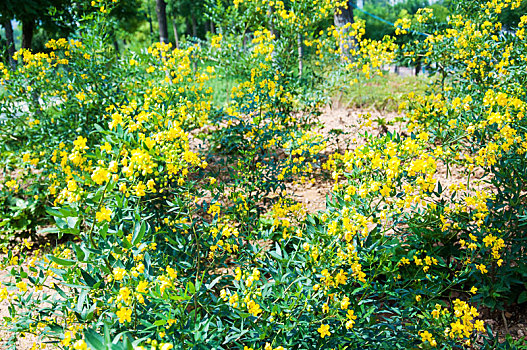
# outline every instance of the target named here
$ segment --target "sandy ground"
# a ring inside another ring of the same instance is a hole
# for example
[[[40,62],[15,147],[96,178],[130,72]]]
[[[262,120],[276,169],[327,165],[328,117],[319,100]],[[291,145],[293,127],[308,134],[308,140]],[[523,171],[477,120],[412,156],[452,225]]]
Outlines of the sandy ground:
[[[41,342],[39,340],[35,335],[27,334],[25,338],[21,338],[17,339],[16,346],[16,350],[31,350],[34,344],[40,345]],[[3,300],[5,301],[0,302],[0,319],[4,320],[4,317],[10,317],[8,309],[9,305],[7,300]],[[0,331],[0,349],[6,349],[5,340],[10,337],[10,333],[2,328]],[[7,282],[14,282],[8,271],[4,270],[0,272],[0,282],[4,283]],[[45,349],[54,349],[55,347],[46,346]],[[25,270],[27,270],[27,266],[23,265]],[[32,349],[38,349],[37,347]]]
[[[329,139],[329,144],[326,153],[329,154],[338,151],[342,152],[355,147],[366,142],[360,136],[366,129],[363,125],[367,117],[372,121],[372,126],[367,128],[369,134],[378,135],[388,132],[403,132],[403,125],[396,121],[401,114],[390,112],[384,112],[356,109],[349,109],[341,105],[326,106],[319,119],[320,125],[317,131]],[[288,186],[288,190],[292,193],[292,197],[302,203],[308,212],[312,213],[326,209],[326,197],[329,195],[334,182],[330,179],[318,178],[314,184],[311,183]]]

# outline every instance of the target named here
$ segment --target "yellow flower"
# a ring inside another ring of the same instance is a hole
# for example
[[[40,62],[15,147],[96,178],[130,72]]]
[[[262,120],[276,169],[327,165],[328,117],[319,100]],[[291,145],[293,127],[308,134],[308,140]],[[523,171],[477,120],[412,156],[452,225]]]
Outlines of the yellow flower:
[[[324,303],[323,308],[322,306],[322,311],[325,313],[329,312],[329,307],[327,303]]]
[[[103,151],[107,153],[110,153],[112,149],[111,145],[107,142],[105,144],[100,146],[101,151]]]
[[[130,299],[131,293],[130,289],[128,287],[124,287],[120,289],[119,294],[119,299],[125,301],[123,302],[128,303]]]
[[[151,180],[148,180],[147,185],[148,189],[153,192],[155,193],[156,192],[155,185],[155,181],[153,179],[149,179]]]
[[[341,284],[346,284],[347,277],[347,273],[346,273],[341,269],[340,271],[335,278],[335,281],[336,285]]]
[[[431,342],[433,338],[431,333],[429,333],[428,331],[419,332],[422,339],[422,342],[427,342],[425,341]]]
[[[74,149],[81,150],[85,150],[89,148],[86,145],[87,139],[82,137],[83,136],[79,136],[73,143],[74,145]]]
[[[26,292],[28,288],[27,287],[27,283],[26,283],[23,281],[16,283],[16,287],[23,293],[25,293]]]
[[[235,270],[235,279],[236,281],[240,281],[242,277],[242,272],[240,268],[238,266]]]
[[[102,207],[100,211],[96,213],[96,218],[97,222],[101,222],[106,220],[106,221],[110,222],[111,220],[112,211],[105,207]]]
[[[101,185],[105,182],[109,180],[109,173],[106,169],[99,167],[97,167],[93,172],[91,176],[92,179],[96,184]]]
[[[258,316],[258,314],[262,312],[262,311],[259,305],[252,300],[251,300],[247,303],[247,307],[250,314],[254,316]]]
[[[348,310],[347,315],[348,320],[346,323],[346,329],[352,329],[355,323],[355,321],[357,318],[358,317],[354,315],[354,311],[352,310]]]
[[[129,308],[123,307],[125,308],[121,308],[118,312],[117,310],[116,315],[118,316],[119,320],[120,323],[131,322],[131,320],[132,310]]]
[[[86,94],[84,92],[80,92],[75,95],[75,96],[78,100],[83,101],[86,99]]]
[[[139,294],[136,297],[138,302],[141,304],[144,304],[145,303],[143,295]]]
[[[479,264],[481,265],[476,265],[476,268],[483,274],[487,273],[489,271],[485,268],[487,267],[483,264]]]
[[[344,296],[341,302],[341,308],[342,310],[346,310],[348,307],[350,303],[350,299],[349,298],[345,296],[345,298]]]
[[[474,328],[478,331],[481,332],[485,332],[484,323],[482,320],[476,320],[474,324]]]
[[[67,185],[68,191],[73,192],[75,192],[78,188],[78,186],[75,180],[69,180],[67,183]]]
[[[146,293],[146,289],[148,288],[148,282],[145,280],[144,280],[140,282],[139,283],[136,289],[138,293]]]
[[[109,164],[108,170],[113,173],[117,172],[118,168],[118,163],[115,161],[111,161]]]
[[[81,340],[76,341],[73,345],[73,349],[78,350],[86,350],[88,349],[87,345],[85,341],[81,339]]]
[[[331,334],[331,332],[329,330],[329,325],[321,324],[317,331],[320,333],[321,338],[324,338],[326,336],[330,336]]]
[[[11,181],[7,181],[5,184],[7,188],[15,190],[15,191],[18,190],[19,186],[16,182],[15,180],[9,180]]]
[[[168,266],[166,267],[166,271],[170,278],[174,279],[177,278],[177,271],[174,271],[176,270]]]
[[[64,338],[65,339],[61,340],[61,344],[66,346],[70,345],[71,341],[74,336],[75,335],[71,332],[69,331],[64,333]]]
[[[134,187],[135,195],[139,197],[145,196],[146,194],[145,192],[146,188],[145,184],[141,181],[135,186]]]
[[[125,193],[127,191],[127,187],[126,183],[122,182],[123,183],[120,183],[119,187],[119,191],[123,193]]]
[[[438,303],[437,305],[436,303],[435,308],[432,312],[433,313],[431,313],[434,318],[438,318],[440,315],[441,309],[441,307]]]
[[[114,278],[116,281],[120,281],[121,280],[125,277],[126,273],[126,270],[122,268],[114,268],[113,271]]]

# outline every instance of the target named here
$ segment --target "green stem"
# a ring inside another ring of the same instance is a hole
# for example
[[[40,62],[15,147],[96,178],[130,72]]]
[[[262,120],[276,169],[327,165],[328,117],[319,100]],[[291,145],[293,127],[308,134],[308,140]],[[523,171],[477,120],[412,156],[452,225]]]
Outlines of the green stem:
[[[93,236],[94,230],[96,223],[96,219],[94,218],[89,232],[88,235],[90,243],[93,249],[97,249],[97,245],[95,241]],[[98,212],[102,206],[105,196],[107,190],[111,181],[111,179],[107,181],[97,207],[96,212]],[[107,267],[110,271],[112,270],[111,266],[107,258],[104,258],[105,263]],[[124,147],[124,143],[122,143],[120,147],[118,152],[117,157],[121,154],[122,148]]]
[[[194,306],[194,322],[195,324],[197,320],[198,304],[197,296],[198,294],[198,284],[199,280],[200,264],[200,252],[201,248],[198,235],[197,234],[195,229],[195,225],[192,226],[193,235],[195,240],[196,248],[196,272],[195,285]]]

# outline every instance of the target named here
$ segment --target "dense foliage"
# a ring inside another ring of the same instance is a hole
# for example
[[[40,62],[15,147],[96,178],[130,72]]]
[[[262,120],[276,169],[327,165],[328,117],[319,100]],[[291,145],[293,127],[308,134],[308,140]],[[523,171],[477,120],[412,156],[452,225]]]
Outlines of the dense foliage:
[[[515,31],[502,32],[501,13],[519,7],[520,1],[472,1],[458,7],[444,24],[430,8],[398,21],[395,35],[404,35],[413,30],[432,34],[411,45],[397,45],[397,38],[367,39],[362,21],[336,28],[330,20],[346,3],[299,1],[288,3],[263,0],[217,2],[210,10],[210,17],[222,31],[199,45],[183,41],[178,49],[159,42],[139,52],[114,52],[111,12],[117,1],[99,1],[79,20],[80,28],[72,38],[48,41],[46,53],[18,50],[16,70],[1,65],[0,116],[0,233],[5,245],[2,265],[10,276],[0,289],[0,300],[10,305],[3,326],[11,334],[2,346],[15,349],[19,339],[30,333],[37,337],[34,348],[93,349],[411,349],[514,348],[515,343],[500,344],[480,317],[481,308],[500,309],[509,304],[525,302],[525,196],[527,139],[525,122],[526,17],[522,17]],[[358,85],[373,75],[382,76],[385,65],[402,58],[417,58],[434,70],[433,83],[424,95],[410,94],[400,109],[405,112],[404,130],[376,135],[373,121],[365,116],[360,132],[344,153],[332,151],[324,136],[315,132],[316,118],[328,98],[328,74]],[[329,174],[334,181],[325,212],[309,213],[291,197],[291,183],[303,184]],[[215,103],[215,89],[227,80],[235,82],[227,100]],[[31,247],[41,235],[62,239],[56,246]],[[310,49],[299,53],[298,40]],[[310,75],[303,74],[298,63],[303,63]],[[324,79],[321,90],[315,79]]]

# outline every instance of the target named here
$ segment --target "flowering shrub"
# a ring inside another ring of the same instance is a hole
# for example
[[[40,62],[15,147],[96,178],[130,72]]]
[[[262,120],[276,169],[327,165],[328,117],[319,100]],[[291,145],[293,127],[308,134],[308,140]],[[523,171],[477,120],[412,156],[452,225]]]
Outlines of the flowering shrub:
[[[28,254],[32,242],[26,240],[6,251],[3,263],[11,278],[0,289],[0,299],[10,304],[5,326],[12,333],[4,346],[14,348],[18,337],[30,332],[45,346],[74,349],[304,349],[384,348],[388,349],[496,347],[479,316],[479,306],[497,307],[508,300],[525,301],[527,293],[520,286],[523,276],[523,174],[525,154],[523,76],[523,18],[516,35],[501,33],[497,16],[503,8],[518,6],[517,2],[480,1],[483,11],[459,11],[445,27],[413,48],[397,47],[391,37],[381,41],[364,40],[360,23],[334,29],[327,16],[344,4],[295,2],[291,5],[262,1],[234,2],[217,21],[227,28],[251,28],[251,40],[234,30],[211,37],[206,46],[183,44],[180,49],[157,43],[143,52],[114,56],[104,27],[110,3],[94,2],[99,11],[86,21],[76,39],[50,41],[48,54],[19,51],[15,57],[22,62],[14,72],[1,66],[3,128],[2,160],[7,176],[1,180],[0,203],[13,201],[36,217],[29,224],[14,223],[19,217],[3,209],[4,240],[14,239],[18,232],[54,221],[40,232],[66,237],[65,243]],[[318,90],[308,91],[289,56],[291,43],[298,43],[298,25],[305,45],[313,49],[313,72],[327,72],[329,63],[358,80],[378,73],[395,57],[420,53],[438,72],[437,86],[424,96],[409,96],[406,112],[406,133],[372,136],[367,122],[362,129],[362,141],[345,152],[327,155],[326,140],[312,129],[325,98]],[[309,182],[324,170],[336,181],[326,211],[309,214],[288,196],[288,184]],[[237,80],[229,101],[221,106],[214,105],[210,81],[233,74]],[[416,21],[401,22],[398,35],[413,27],[424,32],[433,14],[419,11]],[[458,174],[454,182],[447,176],[452,169]]]

